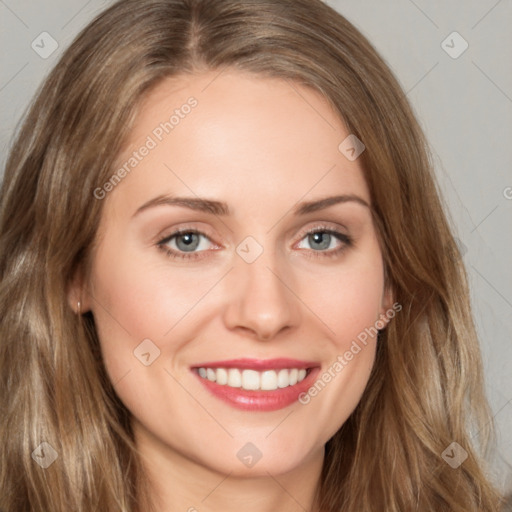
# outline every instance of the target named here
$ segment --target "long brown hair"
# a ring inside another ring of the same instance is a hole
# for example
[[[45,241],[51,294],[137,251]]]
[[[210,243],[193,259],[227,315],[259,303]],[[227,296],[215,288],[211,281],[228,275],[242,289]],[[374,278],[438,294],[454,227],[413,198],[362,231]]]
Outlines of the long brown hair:
[[[75,40],[44,83],[28,113],[10,153],[0,196],[0,393],[3,415],[0,431],[0,506],[4,511],[101,512],[150,510],[141,506],[144,475],[130,427],[130,417],[105,374],[92,315],[76,316],[65,298],[72,278],[88,266],[103,203],[92,194],[112,176],[115,158],[131,128],[140,100],[164,77],[228,67],[301,84],[319,91],[332,105],[349,130],[365,143],[366,150],[360,157],[368,183],[388,281],[403,309],[380,335],[376,361],[368,386],[354,413],[327,444],[317,506],[320,511],[426,511],[489,512],[498,510],[501,499],[488,479],[483,461],[492,431],[491,415],[485,398],[479,349],[471,314],[464,268],[440,201],[425,138],[396,79],[368,41],[347,20],[319,0],[121,0],[100,15]],[[454,442],[469,454],[456,470],[441,456]],[[31,454],[50,447],[59,455],[55,462],[43,470]]]

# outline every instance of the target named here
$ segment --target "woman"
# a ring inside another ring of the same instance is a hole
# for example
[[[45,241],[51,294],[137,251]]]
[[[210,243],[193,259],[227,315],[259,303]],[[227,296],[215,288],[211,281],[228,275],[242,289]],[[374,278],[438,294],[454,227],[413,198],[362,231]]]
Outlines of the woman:
[[[341,16],[320,1],[122,0],[104,12],[81,33],[49,76],[29,112],[8,160],[1,196],[0,230],[2,403],[4,407],[0,471],[1,509],[23,511],[275,510],[348,511],[499,511],[501,499],[486,476],[484,460],[492,419],[483,390],[481,365],[463,266],[439,200],[424,137],[395,78],[365,38]]]

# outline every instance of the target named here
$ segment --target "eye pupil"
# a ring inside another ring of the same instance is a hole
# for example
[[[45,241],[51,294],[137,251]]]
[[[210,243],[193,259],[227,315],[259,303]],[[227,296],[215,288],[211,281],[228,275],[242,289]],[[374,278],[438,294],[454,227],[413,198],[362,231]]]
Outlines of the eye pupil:
[[[325,249],[329,248],[331,239],[331,235],[328,233],[319,231],[319,232],[314,233],[309,235],[309,240],[312,246],[315,244],[320,244],[318,245],[320,246],[315,248],[321,249]]]
[[[199,243],[199,237],[197,233],[185,233],[180,235],[176,237],[176,244],[179,249],[189,252],[195,250]],[[184,242],[184,245],[181,245],[180,242]]]

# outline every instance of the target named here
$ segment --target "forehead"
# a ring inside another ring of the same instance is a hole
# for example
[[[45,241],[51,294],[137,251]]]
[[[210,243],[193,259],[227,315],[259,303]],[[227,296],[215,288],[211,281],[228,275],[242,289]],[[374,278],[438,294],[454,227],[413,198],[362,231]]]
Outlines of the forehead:
[[[253,207],[263,207],[267,201],[291,205],[302,199],[312,199],[335,192],[357,194],[370,203],[369,193],[359,162],[347,159],[338,147],[349,134],[339,116],[318,92],[291,81],[254,75],[231,70],[224,70],[192,75],[184,75],[163,80],[142,101],[124,149],[118,157],[115,170],[124,167],[127,171],[122,181],[110,195],[109,200],[135,208],[153,195],[176,193],[221,199],[231,203],[254,201]]]

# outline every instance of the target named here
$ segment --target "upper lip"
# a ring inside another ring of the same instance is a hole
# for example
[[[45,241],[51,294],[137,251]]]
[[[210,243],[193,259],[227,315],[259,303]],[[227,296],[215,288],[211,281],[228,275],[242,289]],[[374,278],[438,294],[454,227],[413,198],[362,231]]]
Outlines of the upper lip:
[[[263,359],[239,358],[240,359],[235,359],[220,361],[207,362],[199,364],[193,365],[192,368],[234,368],[258,370],[284,369],[289,368],[305,369],[319,366],[319,362],[301,360],[286,358]]]

